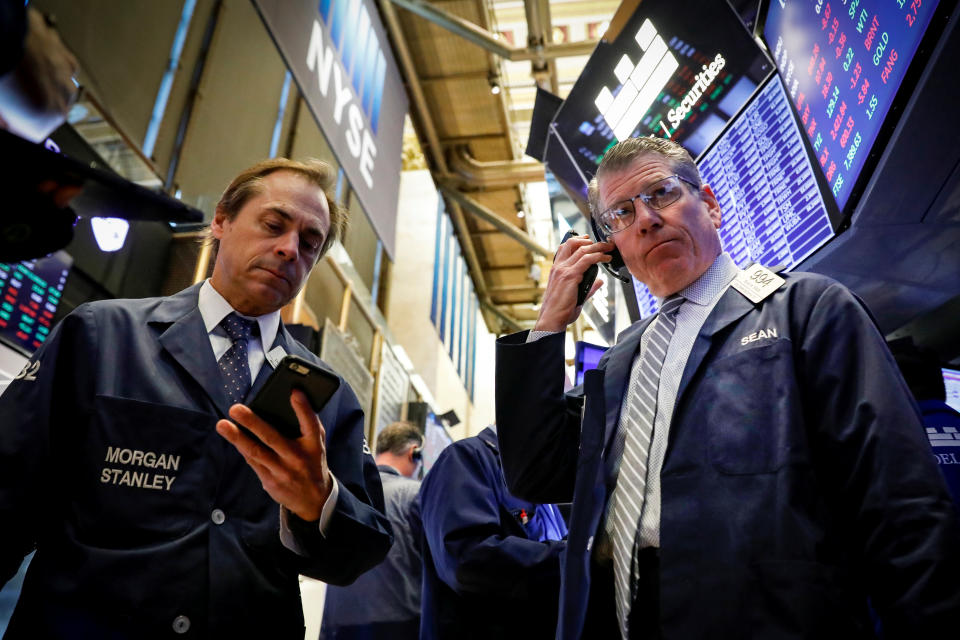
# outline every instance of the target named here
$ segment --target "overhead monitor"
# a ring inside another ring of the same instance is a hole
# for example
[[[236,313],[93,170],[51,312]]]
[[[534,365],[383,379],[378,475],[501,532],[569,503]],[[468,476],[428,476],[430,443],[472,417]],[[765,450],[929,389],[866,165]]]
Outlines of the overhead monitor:
[[[575,378],[575,385],[579,385],[583,383],[584,373],[589,370],[595,369],[604,353],[607,351],[607,347],[581,341],[575,343],[575,356],[574,360]]]
[[[697,162],[703,181],[711,186],[720,204],[723,219],[720,231],[721,245],[741,268],[755,262],[770,267],[775,266],[794,267],[835,235],[828,209],[818,185],[814,170],[780,76],[773,76],[757,93]]]
[[[636,7],[631,16],[616,14],[611,22],[623,26],[613,38],[598,45],[553,121],[545,155],[546,163],[567,188],[585,201],[587,186],[605,152],[619,140],[640,135],[667,137],[687,147],[695,156],[705,149],[771,70],[773,65],[727,3],[668,0],[644,0],[638,5],[622,5],[621,12]]]
[[[944,368],[942,370],[946,394],[946,403],[956,410],[960,412],[960,370]]]
[[[423,473],[428,472],[436,461],[442,451],[448,446],[453,443],[453,440],[447,431],[441,420],[431,411],[426,416],[424,432],[423,459]]]
[[[905,79],[938,6],[938,0],[841,0],[827,1],[771,0],[763,28],[763,35],[785,83],[836,203],[842,211],[853,205],[869,173],[869,165],[876,161],[895,118],[885,125],[889,111],[896,110],[898,90]]]
[[[0,339],[28,355],[40,347],[47,338],[52,328],[54,319],[73,260],[65,251],[59,251],[46,257],[15,263],[0,263]]]

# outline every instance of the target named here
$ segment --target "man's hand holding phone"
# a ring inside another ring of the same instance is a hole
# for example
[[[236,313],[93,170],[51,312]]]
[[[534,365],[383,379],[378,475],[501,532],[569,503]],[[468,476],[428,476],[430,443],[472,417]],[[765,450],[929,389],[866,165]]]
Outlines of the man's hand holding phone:
[[[300,426],[300,438],[286,438],[244,404],[234,404],[229,411],[230,418],[248,429],[257,439],[244,434],[235,423],[225,419],[217,421],[217,432],[234,446],[258,476],[264,489],[276,502],[307,522],[318,521],[323,507],[332,490],[333,479],[327,465],[325,430],[306,395],[297,389],[291,391],[290,401]]]
[[[576,320],[580,313],[582,305],[578,300],[578,289],[589,269],[601,263],[608,263],[612,259],[608,253],[616,248],[613,242],[593,242],[587,235],[577,236],[568,234],[557,250],[542,301],[539,315],[534,329],[540,331],[563,331]],[[603,285],[602,281],[594,280],[585,299],[593,295]]]

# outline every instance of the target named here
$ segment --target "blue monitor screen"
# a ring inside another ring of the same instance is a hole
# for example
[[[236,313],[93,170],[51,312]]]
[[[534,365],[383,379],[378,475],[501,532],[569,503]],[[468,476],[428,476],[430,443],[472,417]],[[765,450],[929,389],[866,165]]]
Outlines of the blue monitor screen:
[[[939,0],[771,0],[764,28],[764,39],[770,49],[838,206],[844,209],[914,55],[937,7]]]
[[[806,150],[780,77],[774,76],[730,124],[710,149],[697,160],[703,181],[711,186],[720,204],[723,220],[720,230],[721,244],[741,269],[755,262],[768,266],[795,266],[835,235]]]
[[[944,368],[942,371],[944,381],[946,396],[946,403],[956,410],[960,412],[960,371]]]
[[[423,472],[427,473],[436,461],[442,451],[453,442],[453,441],[442,422],[436,417],[434,413],[428,412],[425,424],[425,428],[423,450]]]
[[[0,263],[0,336],[30,355],[43,344],[51,330],[54,318],[73,259],[65,251],[59,251],[46,257],[15,263]]]
[[[581,341],[577,341],[576,346],[575,361],[575,385],[579,385],[583,383],[584,372],[596,368],[601,358],[608,348],[605,347]]]

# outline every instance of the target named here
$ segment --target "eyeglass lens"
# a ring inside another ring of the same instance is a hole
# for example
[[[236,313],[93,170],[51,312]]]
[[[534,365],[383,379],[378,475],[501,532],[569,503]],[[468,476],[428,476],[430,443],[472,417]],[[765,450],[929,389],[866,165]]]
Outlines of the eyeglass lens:
[[[635,200],[639,199],[652,208],[658,210],[662,209],[677,201],[682,194],[682,186],[679,179],[675,176],[670,176],[654,183],[647,187],[644,192],[631,199],[617,203],[600,216],[600,223],[608,233],[615,233],[633,224],[635,213]]]

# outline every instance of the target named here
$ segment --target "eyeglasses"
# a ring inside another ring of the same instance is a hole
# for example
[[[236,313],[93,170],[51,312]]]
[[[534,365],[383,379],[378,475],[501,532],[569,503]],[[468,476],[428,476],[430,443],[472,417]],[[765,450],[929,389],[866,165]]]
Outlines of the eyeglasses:
[[[635,201],[639,199],[647,206],[656,210],[662,209],[674,203],[682,197],[683,191],[682,181],[698,189],[699,185],[681,176],[674,174],[651,184],[641,193],[633,197],[615,204],[610,208],[596,216],[596,220],[602,231],[608,235],[613,235],[631,226],[635,222],[636,206]]]

